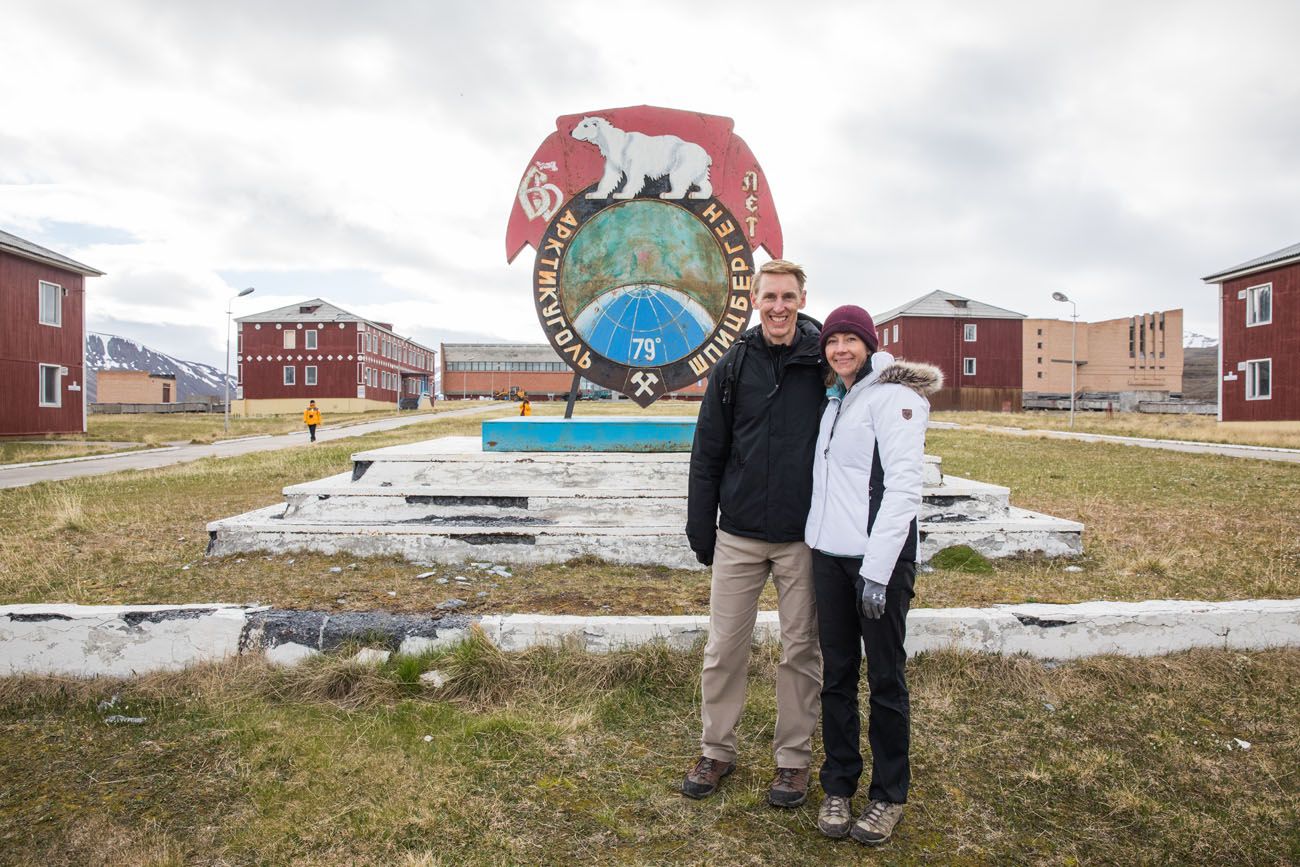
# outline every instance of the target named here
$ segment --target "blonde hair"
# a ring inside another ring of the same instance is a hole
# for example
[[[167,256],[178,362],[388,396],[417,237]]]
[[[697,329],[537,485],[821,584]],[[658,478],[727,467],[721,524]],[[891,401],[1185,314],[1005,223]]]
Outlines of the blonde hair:
[[[805,292],[806,274],[801,266],[791,261],[782,259],[772,259],[761,266],[752,285],[752,292],[758,292],[762,276],[769,273],[776,274],[789,274],[795,277],[801,292]]]

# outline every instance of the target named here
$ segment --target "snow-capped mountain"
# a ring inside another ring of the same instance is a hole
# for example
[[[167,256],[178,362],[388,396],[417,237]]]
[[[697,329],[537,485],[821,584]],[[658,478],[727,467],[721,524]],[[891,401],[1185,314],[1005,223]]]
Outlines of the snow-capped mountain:
[[[1217,346],[1217,338],[1202,335],[1194,332],[1184,332],[1184,348],[1205,348]]]
[[[135,341],[113,335],[90,332],[86,336],[87,395],[90,402],[95,402],[97,394],[97,381],[95,373],[100,370],[140,370],[152,373],[175,375],[177,384],[177,401],[184,401],[209,395],[220,396],[224,394],[224,372],[206,364],[181,360],[153,350]],[[233,376],[230,384],[232,396],[234,392]]]

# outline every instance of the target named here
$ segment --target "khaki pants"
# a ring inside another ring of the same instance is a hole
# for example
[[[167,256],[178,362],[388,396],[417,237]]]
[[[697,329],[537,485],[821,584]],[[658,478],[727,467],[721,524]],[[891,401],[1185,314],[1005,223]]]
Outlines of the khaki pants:
[[[737,758],[735,730],[745,703],[747,669],[760,595],[770,572],[777,591],[782,654],[777,673],[777,716],[773,744],[777,767],[807,768],[811,761],[811,739],[817,723],[821,682],[821,666],[810,550],[803,542],[769,543],[719,531],[714,556],[710,604],[710,627],[701,677],[702,755],[729,762]]]

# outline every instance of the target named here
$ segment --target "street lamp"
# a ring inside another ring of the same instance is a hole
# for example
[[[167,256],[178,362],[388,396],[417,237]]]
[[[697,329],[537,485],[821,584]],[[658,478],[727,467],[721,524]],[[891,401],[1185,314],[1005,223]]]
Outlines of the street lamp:
[[[229,434],[230,411],[229,407],[230,395],[229,374],[230,354],[230,330],[233,299],[246,296],[256,291],[252,286],[242,290],[228,300],[226,335],[227,339],[226,350],[226,358],[224,382],[225,391],[224,410],[224,433]]]
[[[1072,342],[1071,365],[1071,383],[1070,406],[1069,427],[1073,429],[1077,388],[1076,382],[1077,366],[1076,354],[1077,350],[1077,305],[1062,292],[1057,291],[1052,293],[1052,299],[1058,302],[1070,303],[1072,307]]]

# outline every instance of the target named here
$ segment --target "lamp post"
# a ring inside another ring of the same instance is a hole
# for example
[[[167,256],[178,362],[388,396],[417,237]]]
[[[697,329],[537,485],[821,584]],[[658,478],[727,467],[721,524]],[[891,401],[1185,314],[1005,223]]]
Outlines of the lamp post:
[[[225,393],[224,408],[224,433],[229,434],[230,411],[229,407],[230,393],[229,376],[230,356],[230,327],[233,301],[237,298],[247,296],[256,290],[252,287],[247,287],[228,300],[226,335],[227,339],[226,348],[226,358],[224,382]]]
[[[1058,302],[1070,303],[1072,307],[1072,342],[1071,365],[1071,385],[1069,427],[1072,429],[1074,425],[1075,405],[1077,390],[1076,378],[1077,372],[1077,362],[1076,358],[1077,346],[1077,305],[1062,292],[1052,292],[1052,299]]]

